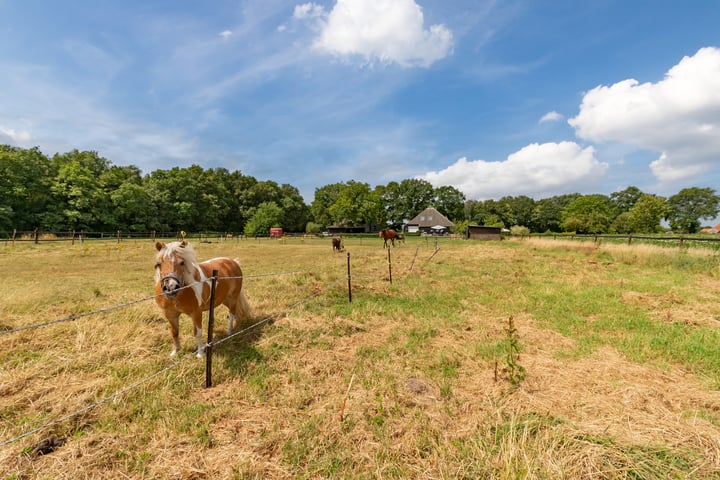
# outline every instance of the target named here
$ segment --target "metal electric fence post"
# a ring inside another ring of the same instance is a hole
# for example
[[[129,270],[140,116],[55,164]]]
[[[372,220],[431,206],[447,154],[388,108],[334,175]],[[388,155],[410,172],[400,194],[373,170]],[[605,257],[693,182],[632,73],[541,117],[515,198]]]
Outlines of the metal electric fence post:
[[[389,247],[387,251],[388,253],[388,259],[389,279],[389,283],[392,284],[392,273],[391,254],[390,249]]]
[[[212,346],[214,322],[214,314],[215,294],[218,272],[217,270],[213,270],[212,274],[210,298],[210,304],[208,320],[208,331],[206,351],[206,388],[212,387]]]
[[[347,262],[348,282],[348,289],[349,301],[351,304],[352,300],[352,295],[351,278],[350,257],[350,252],[348,252],[347,255]]]

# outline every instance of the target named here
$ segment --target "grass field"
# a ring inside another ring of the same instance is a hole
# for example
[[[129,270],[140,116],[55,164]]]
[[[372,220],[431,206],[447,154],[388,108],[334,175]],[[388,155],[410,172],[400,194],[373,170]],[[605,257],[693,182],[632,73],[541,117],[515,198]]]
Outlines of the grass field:
[[[548,240],[481,242],[445,239],[412,239],[391,251],[392,279],[389,283],[388,258],[378,239],[346,239],[352,267],[352,303],[348,301],[347,254],[333,254],[329,239],[243,240],[194,245],[200,259],[223,255],[239,258],[244,270],[246,294],[259,326],[216,347],[212,388],[205,389],[205,361],[195,358],[190,319],[181,318],[182,356],[173,361],[168,326],[152,299],[105,312],[0,336],[0,474],[2,479],[250,478],[541,478],[720,478],[720,258],[717,252]],[[154,246],[148,240],[113,243],[0,245],[0,262],[5,285],[0,291],[0,332],[140,300],[153,295]],[[217,309],[215,338],[225,337],[226,310]],[[48,439],[60,440],[54,452],[39,456],[35,448]]]

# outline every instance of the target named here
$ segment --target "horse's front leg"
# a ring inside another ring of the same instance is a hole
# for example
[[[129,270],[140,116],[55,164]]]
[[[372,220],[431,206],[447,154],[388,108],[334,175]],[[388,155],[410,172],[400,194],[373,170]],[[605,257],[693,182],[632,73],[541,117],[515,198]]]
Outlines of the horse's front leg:
[[[196,339],[197,343],[197,351],[196,355],[199,359],[205,355],[205,349],[206,345],[203,341],[202,315],[202,312],[203,311],[199,310],[191,315],[193,321],[195,332]]]
[[[179,330],[179,319],[180,313],[178,312],[165,310],[165,315],[168,321],[171,335],[173,340],[174,348],[170,354],[171,357],[173,357],[178,353],[180,349]]]

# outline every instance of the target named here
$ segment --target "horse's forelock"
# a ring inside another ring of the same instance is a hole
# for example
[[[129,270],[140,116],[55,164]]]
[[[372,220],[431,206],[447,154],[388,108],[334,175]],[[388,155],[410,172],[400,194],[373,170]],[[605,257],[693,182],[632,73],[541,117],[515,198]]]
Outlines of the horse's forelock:
[[[195,278],[194,276],[196,269],[196,259],[195,252],[190,243],[175,241],[165,245],[163,249],[159,251],[157,255],[158,261],[171,259],[175,257],[182,259],[185,263],[184,268],[186,276]]]

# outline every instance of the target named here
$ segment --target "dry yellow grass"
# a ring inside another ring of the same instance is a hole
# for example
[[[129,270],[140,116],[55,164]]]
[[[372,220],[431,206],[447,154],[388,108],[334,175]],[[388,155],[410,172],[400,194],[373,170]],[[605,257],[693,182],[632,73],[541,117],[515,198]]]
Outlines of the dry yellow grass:
[[[377,240],[345,240],[353,265],[353,304],[347,304],[346,255],[332,253],[329,240],[245,241],[195,245],[201,259],[222,254],[240,258],[246,276],[247,295],[258,320],[282,313],[251,335],[221,345],[215,359],[215,387],[204,390],[204,362],[186,357],[167,372],[100,406],[0,449],[0,472],[7,478],[569,478],[709,478],[720,473],[720,398],[717,372],[672,358],[639,362],[622,353],[618,344],[595,338],[591,343],[581,334],[562,333],[545,320],[542,296],[558,288],[582,290],[589,286],[608,286],[616,302],[658,323],[682,324],[689,329],[717,328],[718,273],[681,271],[682,283],[672,271],[677,259],[659,261],[654,257],[680,254],[644,248],[545,241],[488,243],[445,241],[431,260],[433,244],[418,239],[393,250],[393,285],[388,284],[387,257]],[[4,348],[0,356],[0,442],[79,410],[171,365],[168,328],[152,301],[100,315],[2,336]],[[151,296],[153,249],[149,241],[123,244],[47,245],[0,248],[0,258],[9,283],[0,294],[0,328],[18,327]],[[523,347],[518,360],[527,373],[517,388],[502,378],[506,324],[512,315]],[[55,435],[68,441],[47,456],[27,454],[38,442]],[[188,318],[181,321],[183,353],[191,353],[194,347]],[[578,304],[578,315],[589,332],[602,315],[584,313]],[[222,338],[226,324],[222,308],[216,320],[216,337]],[[700,258],[713,265],[714,253],[705,251]]]

